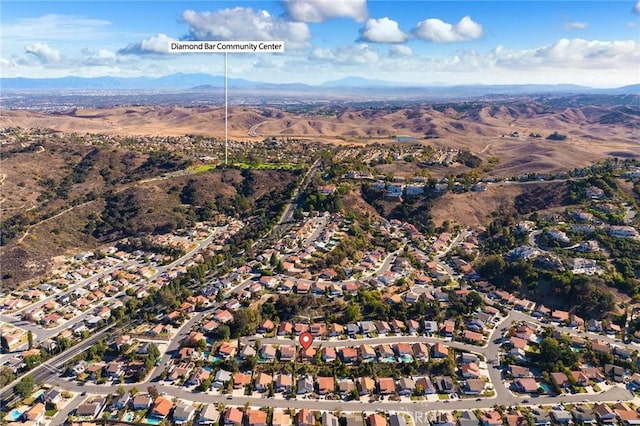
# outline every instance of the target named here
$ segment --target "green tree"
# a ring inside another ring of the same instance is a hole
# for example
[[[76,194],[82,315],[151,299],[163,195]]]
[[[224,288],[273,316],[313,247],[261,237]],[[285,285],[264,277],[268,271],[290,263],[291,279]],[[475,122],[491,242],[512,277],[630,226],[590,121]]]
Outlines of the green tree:
[[[151,342],[148,348],[148,356],[155,361],[156,359],[160,357],[160,352],[156,344]]]
[[[24,357],[23,361],[24,361],[28,370],[32,369],[41,363],[41,359],[40,355],[34,355],[30,356]]]
[[[257,327],[258,316],[256,311],[248,310],[239,310],[234,313],[234,319],[230,326],[232,337],[251,335],[254,334]]]
[[[35,384],[34,378],[30,376],[26,376],[17,384],[16,384],[14,388],[15,392],[24,398],[31,394],[34,388]]]
[[[230,339],[231,333],[229,326],[228,326],[224,324],[218,327],[215,332],[215,336],[220,339],[226,341]]]
[[[14,379],[15,381],[15,375],[12,370],[6,367],[3,367],[0,371],[0,388],[5,386],[12,382]]]
[[[200,352],[204,352],[207,349],[208,345],[206,339],[202,339],[197,342],[196,343],[194,348],[198,351]]]
[[[483,306],[484,302],[481,296],[475,291],[471,291],[467,296],[467,302],[469,305],[471,310],[475,310],[474,311],[478,308]]]
[[[346,323],[349,323],[358,321],[362,319],[362,314],[359,306],[351,301],[347,307],[343,315],[343,318]]]
[[[210,376],[209,378],[208,378],[204,380],[198,385],[197,390],[203,392],[209,390],[210,386],[211,388],[211,383],[212,381]]]
[[[547,371],[552,371],[556,367],[557,363],[561,356],[561,350],[559,342],[555,339],[551,337],[545,337],[540,343],[540,352],[538,356],[539,363],[541,368]]]
[[[28,340],[28,348],[31,349],[33,348],[33,334],[31,330],[29,330],[27,334]]]

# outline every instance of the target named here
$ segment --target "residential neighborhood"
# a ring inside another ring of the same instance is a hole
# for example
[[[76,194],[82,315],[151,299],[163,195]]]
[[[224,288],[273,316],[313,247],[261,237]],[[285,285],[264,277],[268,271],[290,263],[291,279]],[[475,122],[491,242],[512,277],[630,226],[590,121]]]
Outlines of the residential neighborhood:
[[[519,220],[497,217],[490,227],[444,224],[430,231],[406,218],[361,217],[335,209],[340,193],[353,186],[390,206],[408,199],[434,193],[490,192],[495,184],[520,185],[530,180],[457,182],[454,177],[438,179],[383,175],[361,170],[344,170],[314,186],[305,181],[321,163],[319,159],[295,184],[305,191],[305,210],[289,202],[275,225],[240,248],[237,238],[261,220],[217,213],[214,220],[197,221],[195,226],[141,238],[127,237],[93,251],[68,256],[61,266],[34,285],[0,294],[1,365],[8,380],[1,393],[3,424],[57,425],[62,424],[288,425],[413,426],[640,424],[639,306],[619,303],[601,288],[614,287],[621,292],[627,284],[619,270],[633,264],[625,248],[639,240],[634,209],[594,184],[580,180],[580,196],[586,200],[581,208],[547,211]],[[460,150],[407,148],[401,153],[444,167],[457,160]],[[401,155],[374,148],[370,162],[387,155],[395,162]],[[536,286],[544,286],[550,297],[532,297]],[[346,148],[341,159],[356,155]],[[618,306],[625,314],[608,314]],[[580,304],[559,303],[579,298]],[[300,337],[311,336],[308,345]]]

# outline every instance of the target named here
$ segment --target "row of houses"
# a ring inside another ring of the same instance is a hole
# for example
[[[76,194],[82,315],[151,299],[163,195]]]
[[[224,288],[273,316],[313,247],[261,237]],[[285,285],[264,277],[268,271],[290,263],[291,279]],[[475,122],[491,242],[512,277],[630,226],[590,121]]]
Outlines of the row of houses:
[[[261,360],[267,360],[294,361],[297,355],[304,360],[313,360],[318,354],[321,361],[332,362],[339,358],[345,363],[353,363],[359,361],[367,361],[390,362],[402,361],[409,362],[415,359],[426,361],[431,356],[438,358],[444,358],[449,355],[448,348],[441,342],[430,347],[423,343],[397,343],[392,345],[384,344],[373,346],[364,344],[354,347],[344,347],[340,348],[324,347],[318,350],[316,348],[300,349],[299,354],[294,346],[281,345],[277,348],[271,345],[263,345],[258,353]]]

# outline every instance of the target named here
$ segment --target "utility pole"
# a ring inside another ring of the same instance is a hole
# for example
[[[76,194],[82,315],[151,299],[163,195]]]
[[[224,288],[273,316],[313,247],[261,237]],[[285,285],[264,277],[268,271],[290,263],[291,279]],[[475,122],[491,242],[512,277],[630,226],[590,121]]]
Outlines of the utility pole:
[[[284,41],[228,41],[172,41],[168,43],[169,53],[224,53],[224,80],[225,126],[224,159],[224,165],[228,165],[228,84],[227,53],[284,53]]]
[[[225,157],[224,161],[225,167],[228,163],[228,98],[227,65],[227,52],[225,52],[224,57],[224,66],[225,86],[224,86],[225,104]]]

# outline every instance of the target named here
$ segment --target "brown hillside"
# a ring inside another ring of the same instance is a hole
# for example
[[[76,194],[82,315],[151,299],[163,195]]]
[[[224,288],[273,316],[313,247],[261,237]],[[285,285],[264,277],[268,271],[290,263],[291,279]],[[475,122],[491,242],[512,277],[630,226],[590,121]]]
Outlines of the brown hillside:
[[[147,164],[149,155],[118,148],[86,146],[53,140],[42,144],[43,150],[12,153],[7,149],[2,157],[3,181],[3,244],[0,255],[4,285],[13,286],[43,274],[50,268],[54,257],[89,249],[125,236],[154,232],[164,232],[183,227],[199,217],[205,204],[214,211],[232,214],[253,211],[260,198],[280,190],[296,179],[296,175],[282,171],[248,171],[253,177],[252,191],[247,192],[243,184],[244,178],[239,170],[213,171],[189,175],[169,173],[163,167],[173,154],[161,156],[160,163]],[[82,178],[71,182],[64,196],[59,192],[64,180],[69,179],[84,161]],[[194,188],[192,204],[183,204],[183,191],[189,184]],[[238,204],[234,199],[241,191],[244,195],[242,204]]]

